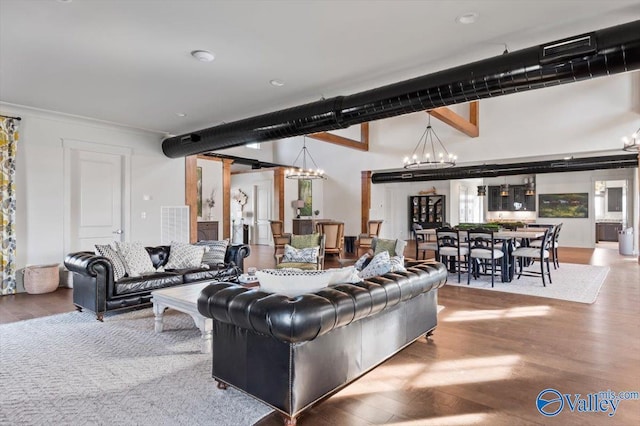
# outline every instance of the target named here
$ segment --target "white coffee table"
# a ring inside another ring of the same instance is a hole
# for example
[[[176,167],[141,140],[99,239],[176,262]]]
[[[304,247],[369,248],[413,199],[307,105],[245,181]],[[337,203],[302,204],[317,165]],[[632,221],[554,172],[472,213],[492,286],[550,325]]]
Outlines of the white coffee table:
[[[212,333],[213,319],[202,316],[198,311],[197,306],[197,301],[202,290],[214,281],[206,281],[158,290],[152,292],[153,311],[155,316],[155,332],[159,333],[163,331],[163,315],[166,308],[171,308],[190,315],[201,332],[201,353],[210,353],[212,349]]]

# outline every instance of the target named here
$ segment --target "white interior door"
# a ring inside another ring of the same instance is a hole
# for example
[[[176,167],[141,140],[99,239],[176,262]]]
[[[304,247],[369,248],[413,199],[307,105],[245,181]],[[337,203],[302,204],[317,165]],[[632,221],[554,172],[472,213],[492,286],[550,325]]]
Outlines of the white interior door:
[[[254,219],[252,240],[253,244],[264,245],[269,245],[272,240],[270,233],[270,226],[269,221],[271,217],[273,193],[271,181],[266,181],[258,184],[254,185]]]
[[[70,149],[70,185],[69,190],[70,212],[70,251],[88,250],[93,251],[95,244],[108,244],[114,241],[121,241],[123,234],[123,155]]]

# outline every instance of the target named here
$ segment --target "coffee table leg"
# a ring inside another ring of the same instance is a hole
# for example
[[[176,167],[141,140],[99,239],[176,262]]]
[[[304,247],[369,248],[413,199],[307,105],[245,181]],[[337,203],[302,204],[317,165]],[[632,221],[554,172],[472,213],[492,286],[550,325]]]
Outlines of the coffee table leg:
[[[201,353],[210,353],[212,349],[212,326],[213,322],[212,319],[193,315],[192,317],[196,325],[201,331]]]
[[[163,315],[165,308],[166,310],[165,306],[164,306],[159,303],[154,302],[153,305],[153,310],[155,318],[155,333],[159,333],[163,331]]]

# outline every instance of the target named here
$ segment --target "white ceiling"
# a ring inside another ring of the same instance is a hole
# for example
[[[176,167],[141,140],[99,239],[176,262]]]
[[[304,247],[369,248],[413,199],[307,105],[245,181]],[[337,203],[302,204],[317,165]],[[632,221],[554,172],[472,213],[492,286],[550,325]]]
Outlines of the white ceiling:
[[[297,0],[277,1],[99,0],[0,0],[0,102],[66,113],[164,133],[179,134],[328,97],[349,94],[501,54],[506,42],[511,51],[614,25],[640,19],[640,0],[532,0],[459,1],[447,0],[415,1]],[[217,55],[214,62],[202,63],[190,57],[190,50],[207,49]],[[475,25],[456,24],[455,16],[472,11],[480,15]],[[270,79],[283,79],[284,87],[271,87]]]

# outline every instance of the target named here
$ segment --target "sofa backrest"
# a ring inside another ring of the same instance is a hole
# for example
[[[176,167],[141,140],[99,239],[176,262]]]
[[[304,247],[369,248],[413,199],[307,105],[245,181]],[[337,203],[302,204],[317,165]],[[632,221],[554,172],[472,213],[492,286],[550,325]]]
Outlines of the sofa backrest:
[[[403,272],[391,273],[369,279],[357,284],[342,284],[331,286],[317,292],[291,298],[281,294],[269,293],[259,290],[251,290],[243,286],[220,282],[210,285],[203,290],[198,302],[198,310],[202,315],[265,335],[269,335],[279,340],[292,343],[312,340],[335,329],[383,311],[407,300],[443,286],[447,278],[446,266],[438,262],[416,262],[407,265],[407,270]]]

